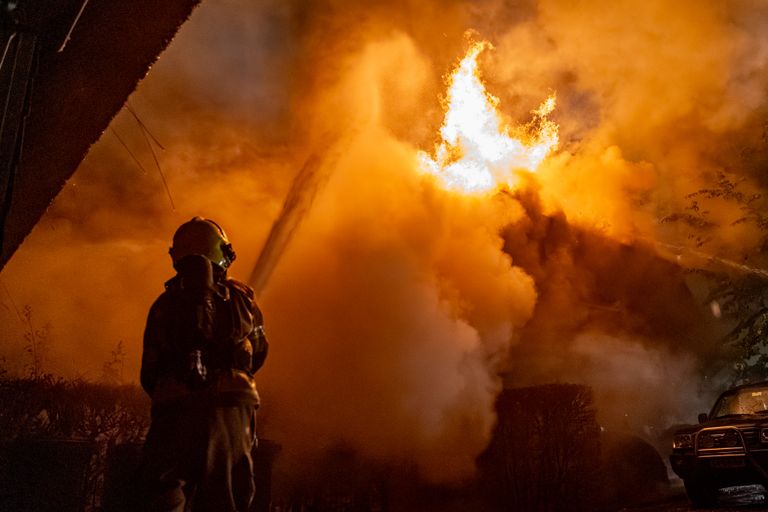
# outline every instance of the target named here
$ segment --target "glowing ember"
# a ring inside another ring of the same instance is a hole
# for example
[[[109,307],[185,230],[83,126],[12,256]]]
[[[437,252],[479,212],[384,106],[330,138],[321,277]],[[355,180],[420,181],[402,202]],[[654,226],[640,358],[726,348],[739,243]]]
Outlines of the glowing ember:
[[[513,187],[517,179],[515,172],[521,170],[533,172],[558,144],[558,125],[546,117],[555,109],[555,95],[550,96],[538,109],[532,112],[533,118],[527,125],[511,128],[504,126],[497,111],[499,99],[486,91],[477,71],[477,57],[484,49],[492,47],[487,41],[473,44],[450,78],[447,99],[447,110],[443,126],[440,131],[442,140],[436,147],[434,158],[421,150],[418,154],[421,170],[437,177],[446,188],[468,193],[490,191],[502,186]]]

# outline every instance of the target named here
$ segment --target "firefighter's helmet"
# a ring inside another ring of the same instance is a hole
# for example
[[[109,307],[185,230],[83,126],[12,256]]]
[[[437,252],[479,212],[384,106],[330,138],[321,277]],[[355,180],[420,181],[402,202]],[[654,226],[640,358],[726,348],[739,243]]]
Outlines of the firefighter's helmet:
[[[225,271],[235,259],[236,255],[223,229],[214,221],[198,216],[181,225],[174,234],[172,246],[169,251],[175,268],[183,258],[192,255],[200,255],[205,257]]]

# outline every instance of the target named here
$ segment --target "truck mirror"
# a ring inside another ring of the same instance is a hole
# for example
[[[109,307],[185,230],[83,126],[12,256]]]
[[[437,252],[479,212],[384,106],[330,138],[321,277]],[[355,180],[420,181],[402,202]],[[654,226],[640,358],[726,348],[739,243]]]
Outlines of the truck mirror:
[[[700,413],[698,416],[698,421],[699,423],[703,423],[707,421],[708,419],[708,414],[706,413]]]

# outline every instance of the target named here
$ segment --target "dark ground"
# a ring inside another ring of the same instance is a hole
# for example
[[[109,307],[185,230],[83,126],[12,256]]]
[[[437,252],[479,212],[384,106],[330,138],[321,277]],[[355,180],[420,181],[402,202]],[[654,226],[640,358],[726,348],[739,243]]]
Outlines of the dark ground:
[[[744,486],[721,491],[719,501],[719,507],[711,509],[696,509],[692,507],[685,494],[682,483],[678,481],[672,485],[667,495],[657,501],[643,505],[635,506],[621,509],[620,512],[686,512],[696,510],[716,510],[720,512],[745,512],[768,511],[768,501],[756,486]]]

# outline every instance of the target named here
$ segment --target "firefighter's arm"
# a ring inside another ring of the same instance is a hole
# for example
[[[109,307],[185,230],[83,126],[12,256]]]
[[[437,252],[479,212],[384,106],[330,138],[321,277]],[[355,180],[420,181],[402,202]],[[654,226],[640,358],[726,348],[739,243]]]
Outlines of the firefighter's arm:
[[[250,367],[250,372],[254,373],[262,367],[267,356],[268,350],[268,342],[264,332],[263,319],[263,315],[256,303],[253,289],[247,285],[238,281],[230,279],[229,282],[232,288],[241,294],[246,301],[245,305],[247,306],[250,324],[248,327],[250,330],[246,337],[250,345],[250,365],[244,365]]]
[[[142,358],[140,374],[140,381],[141,385],[146,392],[152,394],[158,379],[160,367],[160,348],[161,344],[160,319],[157,302],[150,309],[144,333]]]
[[[264,363],[268,353],[269,344],[265,334],[263,323],[263,315],[257,305],[253,302],[253,316],[254,328],[249,337],[252,347],[252,370],[254,373],[260,369]]]

